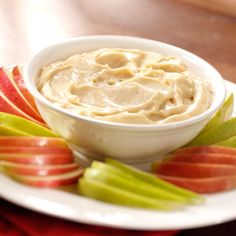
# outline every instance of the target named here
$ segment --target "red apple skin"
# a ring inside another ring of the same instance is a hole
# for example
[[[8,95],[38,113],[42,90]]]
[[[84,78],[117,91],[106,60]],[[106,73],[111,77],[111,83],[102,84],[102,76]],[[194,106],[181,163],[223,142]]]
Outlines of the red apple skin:
[[[83,171],[83,169],[78,169],[68,173],[58,174],[60,175],[48,176],[29,176],[17,174],[10,174],[9,176],[18,181],[25,184],[37,187],[40,187],[55,188],[67,185],[75,184],[80,176],[82,175]]]
[[[52,154],[57,155],[55,154],[61,155],[65,155],[72,156],[72,152],[69,148],[57,147],[37,147],[19,146],[20,147],[10,146],[4,147],[0,146],[0,154],[2,154],[4,153],[5,155],[10,154],[47,154]]]
[[[223,154],[236,155],[236,148],[224,147],[212,145],[207,145],[205,146],[199,146],[189,147],[177,149],[174,153],[174,154],[192,153],[214,153]]]
[[[180,162],[197,163],[220,164],[232,165],[236,165],[236,155],[225,154],[217,153],[177,153],[169,156],[168,159],[175,162]]]
[[[37,123],[43,126],[45,126],[45,123],[39,122],[41,121],[36,120],[25,113],[21,110],[8,99],[0,90],[0,112],[3,112],[8,113],[22,117],[29,120]]]
[[[25,153],[20,154],[16,153],[17,154],[11,153],[12,154],[7,153],[7,154],[2,153],[2,155],[0,152],[0,161],[6,161],[16,163],[26,164],[41,165],[57,165],[73,163],[74,161],[74,159],[72,155],[50,154],[23,154]]]
[[[64,139],[60,138],[41,137],[32,137],[6,136],[0,136],[0,147],[9,147],[7,146],[16,147],[20,147],[24,146],[31,147],[64,147],[64,148],[68,147]]]
[[[223,176],[236,175],[236,166],[232,165],[207,164],[197,163],[176,162],[172,161],[168,161],[158,164],[154,165],[153,168],[154,173],[159,174],[157,175],[171,176],[187,178],[201,178],[216,177]]]
[[[24,97],[33,108],[34,110],[38,112],[38,110],[37,108],[33,97],[26,87],[20,70],[18,66],[16,66],[13,68],[12,75],[13,73],[13,78],[17,86]],[[39,113],[38,114],[39,116]]]
[[[6,73],[4,72],[3,68],[0,68],[0,89],[5,96],[20,109],[25,113],[37,120],[41,122],[44,122],[38,112],[33,109],[24,99],[14,86],[11,81],[8,77]]]
[[[199,193],[213,193],[220,192],[233,189],[236,187],[236,175],[221,177],[201,178],[198,179],[194,178],[193,179],[187,178],[168,176],[162,175],[158,175],[160,178],[173,184],[186,189]]]
[[[9,174],[19,174],[23,175],[40,176],[56,175],[59,174],[66,173],[70,172],[79,168],[79,164],[74,162],[75,163],[71,163],[62,165],[32,165],[15,163],[3,161],[2,163],[1,161],[1,166],[2,170]]]

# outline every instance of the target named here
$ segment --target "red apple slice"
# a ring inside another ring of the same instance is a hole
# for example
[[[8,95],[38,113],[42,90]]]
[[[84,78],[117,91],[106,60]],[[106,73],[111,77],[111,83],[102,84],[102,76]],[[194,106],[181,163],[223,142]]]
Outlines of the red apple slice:
[[[196,163],[221,164],[232,165],[236,165],[236,155],[223,154],[217,153],[178,153],[171,155],[168,159],[175,162],[181,162]]]
[[[37,120],[41,122],[44,122],[38,112],[32,108],[21,94],[14,85],[12,81],[2,68],[0,68],[0,89],[5,96],[20,109],[25,113]]]
[[[27,154],[21,153],[23,154],[15,153],[17,154],[11,153],[13,154],[5,153],[0,153],[0,160],[2,161],[6,161],[10,162],[26,164],[45,165],[56,165],[72,163],[74,162],[74,159],[72,155],[51,154]]]
[[[0,146],[0,154],[9,154],[13,153],[18,154],[53,154],[66,155],[70,156],[72,155],[72,151],[68,148],[58,147],[35,147],[19,146],[21,147],[10,146],[4,147]]]
[[[0,164],[1,167],[4,172],[15,174],[27,175],[44,176],[60,174],[70,172],[79,168],[79,164],[77,163],[72,163],[60,165],[32,165],[15,163],[3,161]]]
[[[59,174],[60,175],[45,176],[31,176],[16,174],[9,174],[9,176],[18,181],[25,184],[30,185],[37,187],[51,187],[53,188],[76,183],[80,175],[82,175],[83,171],[82,167],[78,169],[67,173]]]
[[[13,69],[12,74],[13,74],[13,78],[15,82],[21,93],[27,101],[35,111],[39,111],[38,110],[37,108],[33,97],[26,87],[24,82],[20,68],[17,66],[16,65]]]
[[[19,116],[32,121],[39,124],[43,126],[45,126],[45,123],[39,122],[41,121],[36,120],[30,116],[25,113],[21,110],[14,104],[3,94],[1,90],[0,91],[0,111],[3,112],[4,112]]]
[[[189,163],[169,161],[167,161],[154,165],[153,168],[154,173],[162,175],[181,177],[190,178],[203,178],[212,177],[223,176],[236,175],[236,166],[232,165],[227,165],[209,164]]]
[[[20,147],[24,146],[31,147],[61,147],[66,148],[68,147],[64,139],[60,138],[41,137],[30,137],[8,136],[10,137],[3,136],[1,137],[0,135],[0,146],[5,147],[10,146],[12,146],[16,147],[16,146]]]
[[[207,153],[216,153],[225,154],[236,155],[236,148],[224,147],[212,145],[208,145],[204,146],[196,146],[183,148],[177,149],[174,153]]]
[[[183,188],[199,193],[214,193],[228,190],[232,189],[236,187],[236,175],[223,177],[202,178],[198,179],[193,178],[193,179],[177,177],[161,175],[157,175],[164,180]]]

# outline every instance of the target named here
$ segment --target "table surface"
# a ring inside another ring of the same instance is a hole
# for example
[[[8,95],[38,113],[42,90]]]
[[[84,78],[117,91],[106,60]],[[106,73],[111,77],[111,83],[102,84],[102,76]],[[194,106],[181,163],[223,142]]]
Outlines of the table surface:
[[[200,56],[212,64],[223,76],[226,79],[236,83],[236,18],[211,12],[189,5],[177,0],[84,0],[52,0],[48,1],[32,0],[0,0],[0,66],[7,66],[13,64],[20,64],[24,65],[29,58],[39,49],[53,42],[62,40],[66,38],[84,35],[110,34],[113,35],[127,35],[143,37],[166,42],[188,50]],[[236,229],[236,221],[230,223],[215,227],[201,229],[202,231],[184,231],[181,235],[193,235],[198,232],[198,235],[209,235],[213,232],[218,232],[214,235],[225,235],[219,233],[225,229]]]

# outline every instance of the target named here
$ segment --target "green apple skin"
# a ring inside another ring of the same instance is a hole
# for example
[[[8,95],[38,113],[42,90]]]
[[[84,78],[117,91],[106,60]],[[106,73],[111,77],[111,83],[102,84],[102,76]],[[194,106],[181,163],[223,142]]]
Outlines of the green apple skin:
[[[179,205],[162,200],[158,199],[159,200],[155,200],[152,198],[150,198],[118,188],[115,187],[98,181],[85,178],[80,178],[78,182],[78,185],[79,193],[84,196],[111,203],[119,205],[127,206],[131,207],[146,208],[148,209],[168,211],[173,210],[179,208]]]
[[[215,144],[219,146],[234,147],[235,149],[236,145],[236,136],[232,136],[234,137],[231,137],[227,139],[221,141],[217,143]]]
[[[106,163],[112,166],[117,168],[122,171],[138,179],[160,188],[166,190],[183,197],[188,201],[194,203],[200,203],[204,202],[204,197],[201,196],[195,193],[176,186],[165,181],[152,174],[147,173],[142,171],[140,171],[134,168],[123,164],[115,160],[111,159],[106,159]]]
[[[188,146],[195,146],[208,145],[220,143],[222,141],[226,139],[228,139],[234,136],[236,136],[236,117],[234,117],[227,121],[208,131],[202,135],[191,142]]]
[[[223,105],[222,106],[210,120],[201,132],[188,144],[187,145],[187,146],[198,145],[199,141],[200,143],[203,138],[204,140],[204,135],[223,123],[230,119],[232,115],[234,104],[234,97],[232,93],[231,93],[225,101]]]
[[[202,134],[211,129],[214,128],[224,122],[230,119],[232,115],[233,111],[234,103],[234,97],[232,93],[227,97],[227,98],[222,106],[211,119],[201,132],[200,134]]]
[[[0,125],[0,135],[3,136],[31,136],[31,137],[33,136],[25,132],[15,129],[11,127],[5,126],[1,124]]]
[[[49,129],[42,126],[33,122],[18,116],[2,112],[0,112],[0,123],[5,126],[7,127],[11,127],[13,129],[23,132],[27,133],[30,137],[30,135],[35,136],[41,136],[54,137],[58,137],[58,135],[54,133],[50,130]],[[17,136],[17,131],[16,134]]]
[[[125,177],[127,176],[122,177],[110,171],[105,171],[104,169],[94,168],[87,168],[84,174],[84,178],[87,179],[96,180],[96,181],[104,183],[111,186],[126,190],[127,191],[142,195],[148,197],[156,199],[160,199],[178,202],[181,203],[186,203],[185,199],[162,189],[158,188],[157,188],[142,181],[133,178]]]

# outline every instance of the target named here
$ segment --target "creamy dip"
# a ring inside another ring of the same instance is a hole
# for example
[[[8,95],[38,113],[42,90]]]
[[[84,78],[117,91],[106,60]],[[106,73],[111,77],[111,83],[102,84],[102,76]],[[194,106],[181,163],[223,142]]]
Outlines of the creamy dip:
[[[191,73],[178,57],[170,56],[164,56],[157,53],[132,49],[105,48],[94,51],[74,55],[64,60],[59,61],[43,67],[39,77],[37,86],[42,95],[55,104],[73,113],[98,119],[114,122],[136,124],[148,124],[173,122],[187,119],[202,113],[208,109],[212,102],[212,90],[210,85],[206,80]]]

